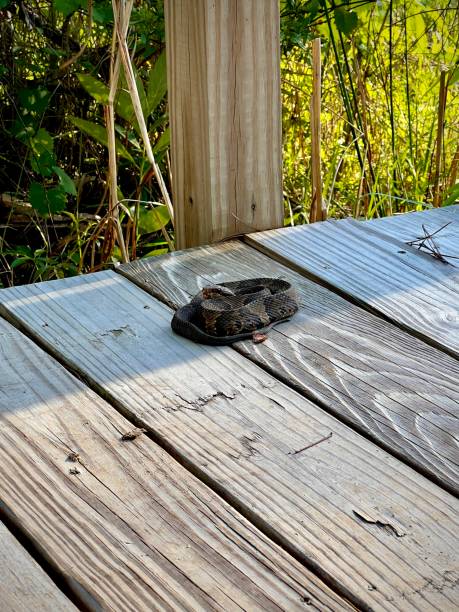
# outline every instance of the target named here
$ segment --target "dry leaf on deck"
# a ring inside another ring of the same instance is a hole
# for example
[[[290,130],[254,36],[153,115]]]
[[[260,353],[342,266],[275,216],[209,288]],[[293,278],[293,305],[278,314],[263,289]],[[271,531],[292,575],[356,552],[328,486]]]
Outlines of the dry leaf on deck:
[[[121,436],[121,440],[126,441],[134,440],[135,439],[144,433],[146,433],[147,430],[143,428],[135,428],[125,433]]]
[[[263,333],[255,332],[252,337],[253,343],[256,344],[261,343],[267,340],[268,336],[267,335]]]

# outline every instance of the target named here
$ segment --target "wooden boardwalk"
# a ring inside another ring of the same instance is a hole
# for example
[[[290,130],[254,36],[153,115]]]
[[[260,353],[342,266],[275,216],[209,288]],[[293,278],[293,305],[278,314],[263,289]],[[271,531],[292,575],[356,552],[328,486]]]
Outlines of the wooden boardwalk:
[[[0,290],[0,608],[10,611],[87,609],[92,610],[406,610],[454,612],[459,609],[459,260],[459,206],[367,222],[343,220],[253,234],[245,238],[134,262],[108,272]],[[302,301],[298,315],[271,331],[265,343],[242,342],[230,347],[201,347],[173,334],[170,328],[172,309],[184,303],[205,284],[261,276],[285,277],[296,285]],[[427,230],[431,233],[451,222],[433,238],[449,264],[406,244]]]

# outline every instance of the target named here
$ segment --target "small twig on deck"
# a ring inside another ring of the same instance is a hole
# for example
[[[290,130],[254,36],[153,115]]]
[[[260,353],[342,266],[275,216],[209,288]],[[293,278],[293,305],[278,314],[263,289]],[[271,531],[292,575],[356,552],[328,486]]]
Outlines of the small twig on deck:
[[[287,454],[294,455],[298,454],[315,446],[331,438],[334,432],[330,432],[328,435],[298,450],[291,452]]]
[[[411,246],[418,246],[418,249],[423,247],[427,239],[432,239],[433,237],[452,223],[450,220],[449,222],[439,228],[433,232],[429,233],[424,225],[425,224],[421,225],[424,232],[424,236],[418,237],[411,241],[405,243]]]
[[[441,253],[438,246],[434,240],[433,237],[445,228],[450,225],[451,221],[450,221],[433,232],[429,232],[423,223],[422,228],[425,236],[421,236],[411,241],[405,242],[410,246],[416,246],[418,250],[423,250],[431,255],[443,263],[450,264],[445,257],[456,259],[459,259],[459,256],[448,255]]]
[[[452,223],[452,221],[449,221],[438,229],[430,234],[430,238],[431,237],[435,235],[444,229]],[[424,232],[425,231],[426,231],[424,227],[423,225]]]

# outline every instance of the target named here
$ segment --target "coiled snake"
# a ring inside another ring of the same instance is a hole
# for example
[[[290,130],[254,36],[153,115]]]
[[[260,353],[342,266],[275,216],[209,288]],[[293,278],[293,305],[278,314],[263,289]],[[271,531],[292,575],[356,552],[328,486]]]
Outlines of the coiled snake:
[[[230,344],[253,336],[254,332],[266,330],[274,325],[291,317],[298,309],[298,300],[296,292],[289,282],[280,279],[266,278],[256,278],[248,280],[228,282],[205,287],[186,305],[178,309],[171,322],[172,329],[177,333],[199,343],[215,345]]]

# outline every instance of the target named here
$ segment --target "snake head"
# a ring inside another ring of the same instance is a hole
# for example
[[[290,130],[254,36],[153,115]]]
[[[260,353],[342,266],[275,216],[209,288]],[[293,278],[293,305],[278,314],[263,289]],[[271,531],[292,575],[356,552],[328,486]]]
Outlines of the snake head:
[[[234,295],[234,292],[227,288],[219,285],[215,285],[213,286],[209,286],[202,288],[201,293],[203,299],[212,299],[224,296],[230,296]]]

